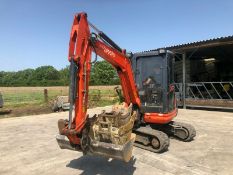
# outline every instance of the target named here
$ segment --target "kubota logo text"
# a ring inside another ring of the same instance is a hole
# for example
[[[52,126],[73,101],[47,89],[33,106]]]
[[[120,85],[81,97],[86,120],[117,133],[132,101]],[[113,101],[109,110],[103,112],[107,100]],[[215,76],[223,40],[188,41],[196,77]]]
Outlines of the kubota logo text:
[[[110,56],[115,57],[115,53],[110,50],[104,46],[102,45],[99,46],[104,50],[104,52]]]

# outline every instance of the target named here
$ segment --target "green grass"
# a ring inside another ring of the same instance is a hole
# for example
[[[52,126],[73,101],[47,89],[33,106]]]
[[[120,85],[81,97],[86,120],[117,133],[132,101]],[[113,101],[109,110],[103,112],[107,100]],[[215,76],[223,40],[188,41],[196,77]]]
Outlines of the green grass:
[[[4,103],[4,107],[9,108],[18,108],[29,105],[32,106],[37,106],[50,105],[45,102],[44,96],[44,92],[42,91],[26,91],[28,92],[21,91],[19,92],[16,91],[12,92],[5,92],[3,95]],[[104,90],[99,90],[91,89],[89,92],[89,99],[90,107],[104,106],[109,105],[115,104],[118,100],[118,98],[114,90],[115,89],[110,90],[102,89]],[[60,90],[48,90],[48,101],[51,102],[57,97],[55,96],[63,95],[67,95],[68,93],[61,92]]]
[[[45,103],[44,95],[43,92],[20,92],[18,93],[5,93],[3,94],[4,104],[5,107],[18,107],[26,105],[40,105]],[[50,91],[48,95],[48,100],[52,100],[54,98],[58,95],[60,95],[59,92],[54,91]]]
[[[102,107],[104,106],[116,104],[118,101],[118,97],[114,90],[115,89],[109,90],[104,89],[100,90],[95,90],[93,89],[89,91],[89,107]]]

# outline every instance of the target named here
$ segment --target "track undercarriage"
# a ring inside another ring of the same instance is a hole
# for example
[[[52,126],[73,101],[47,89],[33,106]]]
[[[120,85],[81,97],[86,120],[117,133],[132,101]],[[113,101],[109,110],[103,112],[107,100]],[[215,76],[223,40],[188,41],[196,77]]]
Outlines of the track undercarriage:
[[[161,153],[167,150],[169,146],[169,137],[173,137],[185,142],[187,142],[192,141],[196,134],[195,128],[192,125],[180,122],[178,122],[172,121],[167,124],[162,124],[164,125],[158,124],[153,124],[137,128],[132,131],[136,134],[136,140],[134,144],[136,146],[149,151],[157,153]]]

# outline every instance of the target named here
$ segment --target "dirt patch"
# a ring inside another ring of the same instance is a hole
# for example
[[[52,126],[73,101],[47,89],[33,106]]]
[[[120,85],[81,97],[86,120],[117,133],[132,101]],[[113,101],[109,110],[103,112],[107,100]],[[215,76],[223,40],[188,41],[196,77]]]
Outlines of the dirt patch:
[[[0,115],[0,118],[17,117],[28,115],[32,115],[43,114],[52,113],[51,107],[49,106],[44,105],[42,106],[26,106],[18,108],[8,109],[5,110],[11,110],[11,112],[6,114],[2,113],[2,115]]]

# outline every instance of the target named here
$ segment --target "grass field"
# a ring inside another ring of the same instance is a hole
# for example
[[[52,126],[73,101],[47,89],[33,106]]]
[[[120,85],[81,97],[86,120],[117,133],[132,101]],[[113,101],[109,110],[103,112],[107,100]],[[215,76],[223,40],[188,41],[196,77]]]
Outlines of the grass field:
[[[63,95],[68,95],[68,87],[64,86],[59,86],[61,87],[0,87],[0,91],[2,94],[4,101],[4,108],[12,109],[13,111],[13,115],[17,116],[25,113],[30,114],[36,111],[36,113],[40,113],[40,111],[43,113],[48,113],[52,104],[54,99],[58,96]],[[114,90],[114,86],[91,86],[89,92],[89,108],[93,107],[110,105],[115,103],[118,101],[118,97]],[[48,101],[46,101],[46,99],[44,95],[44,89],[47,89],[48,94],[47,99],[48,97]]]

